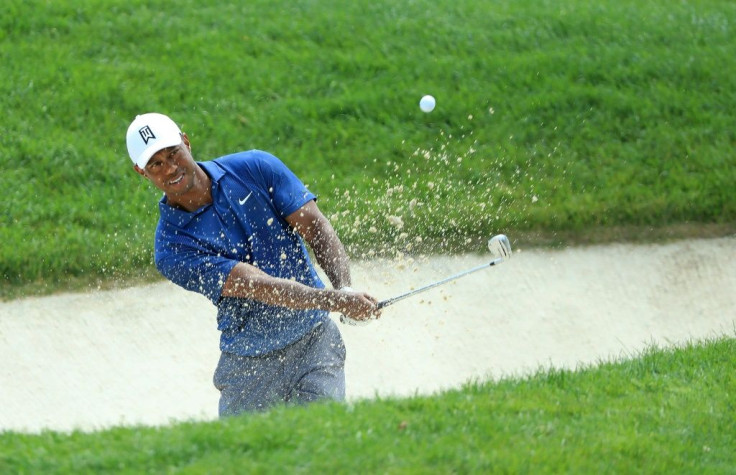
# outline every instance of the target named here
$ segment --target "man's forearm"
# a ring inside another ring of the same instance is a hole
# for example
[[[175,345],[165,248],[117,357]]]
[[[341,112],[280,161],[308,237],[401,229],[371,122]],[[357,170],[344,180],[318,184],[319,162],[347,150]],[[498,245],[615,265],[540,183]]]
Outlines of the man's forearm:
[[[349,261],[346,251],[330,222],[321,212],[314,201],[310,201],[297,211],[286,218],[290,225],[294,227],[305,240],[314,253],[318,264],[335,288],[340,288],[351,285]]]
[[[273,277],[263,273],[244,272],[236,266],[228,278],[222,292],[223,297],[232,297],[247,298],[268,304],[299,310],[312,309],[318,309],[332,311],[341,311],[344,303],[344,297],[334,290],[313,288],[292,280]]]

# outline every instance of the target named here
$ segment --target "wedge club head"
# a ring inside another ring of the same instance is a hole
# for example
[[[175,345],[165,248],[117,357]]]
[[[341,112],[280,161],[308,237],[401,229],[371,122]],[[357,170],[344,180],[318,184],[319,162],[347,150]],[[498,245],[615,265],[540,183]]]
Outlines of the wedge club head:
[[[511,246],[509,240],[505,234],[499,234],[489,239],[488,244],[488,248],[494,257],[499,258],[506,260],[510,259],[512,256],[512,251]]]

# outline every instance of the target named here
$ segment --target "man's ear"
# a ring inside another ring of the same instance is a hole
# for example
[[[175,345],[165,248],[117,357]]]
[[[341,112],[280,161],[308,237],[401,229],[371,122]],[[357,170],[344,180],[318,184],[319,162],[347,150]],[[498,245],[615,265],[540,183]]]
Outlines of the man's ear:
[[[191,153],[191,147],[190,142],[186,133],[182,132],[181,135],[183,143],[185,144],[190,151]]]
[[[143,169],[142,169],[137,165],[134,164],[133,167],[136,172],[142,176],[146,177],[145,176],[145,173]]]

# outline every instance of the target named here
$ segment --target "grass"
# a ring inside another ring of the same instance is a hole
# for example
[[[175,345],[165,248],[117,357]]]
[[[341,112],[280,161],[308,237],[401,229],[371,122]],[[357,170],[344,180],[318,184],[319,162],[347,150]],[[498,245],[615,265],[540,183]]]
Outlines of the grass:
[[[543,369],[528,376],[468,384],[465,388],[436,396],[312,405],[307,408],[279,408],[266,413],[204,423],[180,423],[165,427],[116,428],[95,433],[81,433],[0,434],[0,472],[9,473],[123,472],[128,473],[593,473],[732,473],[735,468],[736,409],[733,396],[736,384],[732,369],[736,361],[736,339],[725,338],[667,349],[652,347],[630,360],[608,361],[575,370]]]
[[[736,70],[734,23],[736,8],[731,1],[653,2],[489,2],[323,1],[230,3],[182,1],[157,3],[86,0],[58,2],[7,0],[0,26],[0,103],[5,116],[0,126],[0,161],[6,166],[0,179],[4,238],[0,242],[0,294],[3,298],[104,285],[123,285],[153,278],[151,248],[158,193],[131,171],[123,141],[124,130],[136,114],[155,109],[172,115],[192,137],[195,157],[205,160],[241,149],[262,148],[282,157],[320,196],[321,208],[332,217],[351,254],[359,258],[401,251],[434,253],[473,250],[490,235],[503,231],[523,243],[566,243],[627,237],[605,229],[634,229],[633,234],[651,239],[686,228],[688,234],[734,232],[736,212],[731,190],[736,177],[733,155]],[[435,95],[439,105],[430,115],[420,112],[417,102],[425,92]],[[393,226],[387,216],[400,217],[404,227]]]

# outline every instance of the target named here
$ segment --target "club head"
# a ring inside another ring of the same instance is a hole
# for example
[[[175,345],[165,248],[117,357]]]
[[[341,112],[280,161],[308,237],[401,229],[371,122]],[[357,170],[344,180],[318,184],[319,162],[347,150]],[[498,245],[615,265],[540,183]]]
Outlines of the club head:
[[[497,258],[502,258],[505,260],[512,258],[512,251],[511,246],[509,240],[506,235],[502,234],[498,235],[494,236],[488,241],[488,247],[493,256]]]

